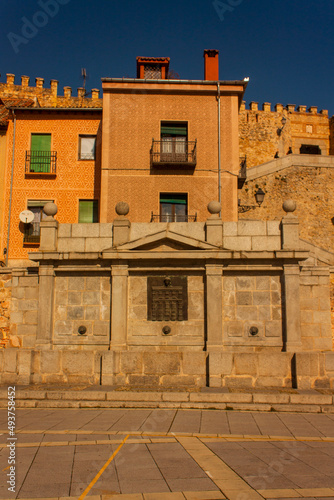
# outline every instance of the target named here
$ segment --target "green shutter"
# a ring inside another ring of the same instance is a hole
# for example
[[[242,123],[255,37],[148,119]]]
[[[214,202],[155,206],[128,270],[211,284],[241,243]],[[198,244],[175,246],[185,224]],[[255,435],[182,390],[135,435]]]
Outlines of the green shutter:
[[[51,151],[51,134],[32,134],[31,137],[31,151]]]
[[[161,135],[168,135],[183,136],[187,136],[187,125],[185,124],[169,123],[162,123],[161,126]]]
[[[98,222],[98,201],[96,200],[79,200],[79,223],[93,223]]]
[[[160,203],[166,203],[181,204],[186,205],[187,203],[187,195],[169,194],[171,195],[166,194],[162,194],[160,198]]]

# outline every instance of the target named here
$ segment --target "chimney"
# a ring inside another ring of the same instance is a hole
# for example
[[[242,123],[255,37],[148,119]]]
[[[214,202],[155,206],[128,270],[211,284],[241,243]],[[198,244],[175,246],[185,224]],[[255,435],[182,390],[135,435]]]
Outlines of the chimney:
[[[58,87],[58,81],[54,79],[53,78],[50,82],[51,92],[54,97],[57,97]]]
[[[39,77],[36,77],[35,80],[36,84],[36,88],[41,89],[43,88],[44,83],[44,79]]]
[[[91,94],[92,94],[92,98],[93,100],[97,100],[99,97],[99,89],[92,89]]]
[[[77,94],[79,98],[83,98],[85,95],[85,89],[83,87],[79,87],[78,89],[77,87]]]
[[[29,86],[29,82],[30,78],[27,76],[23,76],[25,75],[21,76],[21,82],[22,88],[27,88]]]
[[[64,89],[64,97],[67,98],[71,98],[72,92],[72,88],[69,86],[65,86]]]
[[[204,50],[204,80],[214,81],[218,81],[219,79],[219,51],[214,49],[208,49]]]
[[[7,85],[14,85],[14,83],[15,75],[13,74],[6,74],[7,80]]]

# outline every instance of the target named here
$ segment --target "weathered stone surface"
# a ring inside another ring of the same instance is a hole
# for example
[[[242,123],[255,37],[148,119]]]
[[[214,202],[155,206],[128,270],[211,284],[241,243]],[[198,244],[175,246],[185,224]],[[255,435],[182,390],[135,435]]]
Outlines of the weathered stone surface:
[[[60,372],[61,368],[61,360],[62,352],[60,351],[41,351],[40,354],[40,370],[42,374],[47,373],[47,374],[54,373],[52,374],[57,374]]]
[[[180,372],[180,368],[181,360],[179,353],[165,353],[161,352],[157,353],[152,352],[143,352],[143,358],[144,374],[176,374]]]
[[[259,365],[258,369],[259,376],[272,376],[285,377],[290,376],[291,372],[291,361],[292,355],[289,353],[276,353],[278,354],[270,353],[259,355]]]
[[[247,375],[256,376],[258,372],[258,368],[259,360],[257,354],[251,353],[239,353],[234,355],[234,359],[235,375]]]
[[[63,351],[62,356],[62,367],[65,374],[72,375],[90,375],[94,373],[94,358],[95,354],[91,352]]]

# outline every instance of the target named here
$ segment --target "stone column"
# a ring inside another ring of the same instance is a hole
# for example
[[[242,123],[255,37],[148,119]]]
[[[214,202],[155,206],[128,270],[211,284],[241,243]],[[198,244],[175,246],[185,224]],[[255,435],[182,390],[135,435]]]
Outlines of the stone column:
[[[207,336],[206,349],[209,351],[216,350],[220,351],[223,344],[223,333],[222,288],[222,266],[211,264],[206,266],[206,298],[207,320]]]
[[[285,351],[292,352],[300,350],[302,345],[301,340],[300,304],[300,273],[298,264],[293,264],[289,265],[284,265],[284,271],[283,278],[285,302],[282,304],[285,309],[284,313],[285,319]]]
[[[39,302],[37,334],[36,342],[36,346],[42,348],[48,348],[52,345],[53,323],[53,309],[54,287],[54,265],[46,265],[40,262],[39,271]]]
[[[124,350],[127,346],[127,328],[128,306],[128,265],[112,265],[112,284],[111,315],[111,350]]]

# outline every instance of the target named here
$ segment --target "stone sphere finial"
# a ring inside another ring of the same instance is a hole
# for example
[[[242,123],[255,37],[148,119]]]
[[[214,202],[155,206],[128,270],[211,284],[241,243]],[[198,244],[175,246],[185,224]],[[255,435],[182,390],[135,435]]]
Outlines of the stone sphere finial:
[[[115,212],[116,210],[117,215],[121,216],[125,216],[128,214],[129,210],[129,204],[125,202],[118,202],[115,207]]]
[[[58,210],[57,206],[56,204],[52,202],[47,202],[43,208],[44,213],[49,217],[49,216],[53,217],[57,214]]]
[[[210,214],[214,215],[219,214],[219,213],[221,210],[221,204],[217,201],[211,201],[207,206],[207,208]]]
[[[283,210],[287,213],[291,213],[295,211],[297,207],[297,205],[295,201],[291,199],[288,199],[284,201],[282,206]]]

